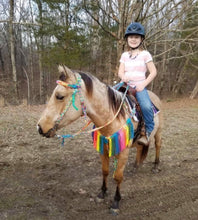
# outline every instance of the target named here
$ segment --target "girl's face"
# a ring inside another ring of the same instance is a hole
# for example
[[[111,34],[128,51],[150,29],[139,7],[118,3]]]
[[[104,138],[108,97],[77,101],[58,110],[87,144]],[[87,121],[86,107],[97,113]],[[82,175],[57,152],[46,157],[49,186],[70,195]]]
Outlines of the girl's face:
[[[129,35],[127,39],[127,42],[130,47],[135,48],[139,46],[142,41],[142,37],[139,35]]]

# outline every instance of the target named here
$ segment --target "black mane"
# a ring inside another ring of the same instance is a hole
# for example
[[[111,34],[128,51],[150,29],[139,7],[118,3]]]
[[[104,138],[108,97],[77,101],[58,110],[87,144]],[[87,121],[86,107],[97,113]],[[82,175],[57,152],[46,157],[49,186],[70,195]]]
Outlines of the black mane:
[[[88,74],[81,72],[79,72],[79,73],[85,84],[88,95],[91,96],[93,92],[93,82],[91,76],[88,75]]]
[[[122,102],[122,98],[123,97],[119,96],[118,95],[114,89],[109,86],[108,87],[108,95],[109,103],[113,110],[115,114],[116,114],[119,109]],[[118,114],[119,117],[121,115],[123,117],[125,116],[125,112],[123,106],[122,106],[119,113]]]
[[[107,86],[107,91],[109,104],[111,108],[112,108],[114,113],[116,114],[120,107],[122,101],[122,97],[118,95],[118,94],[114,89],[109,86]],[[81,72],[79,72],[79,73],[83,80],[85,84],[88,95],[91,96],[93,92],[93,80],[95,79],[94,76]],[[122,106],[119,113],[118,114],[119,117],[120,115],[124,117],[125,113],[123,106]]]

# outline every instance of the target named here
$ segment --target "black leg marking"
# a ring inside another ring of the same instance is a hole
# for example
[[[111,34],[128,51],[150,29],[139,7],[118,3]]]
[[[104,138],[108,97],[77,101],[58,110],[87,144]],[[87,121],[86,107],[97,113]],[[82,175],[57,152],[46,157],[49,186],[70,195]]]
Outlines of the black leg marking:
[[[103,180],[103,184],[101,188],[101,192],[97,195],[96,202],[100,202],[104,201],[105,196],[107,196],[107,189],[106,185],[105,180]]]
[[[119,187],[117,187],[116,192],[114,198],[114,200],[110,208],[111,213],[114,215],[118,215],[119,213],[119,201],[121,200],[121,196],[120,192]]]

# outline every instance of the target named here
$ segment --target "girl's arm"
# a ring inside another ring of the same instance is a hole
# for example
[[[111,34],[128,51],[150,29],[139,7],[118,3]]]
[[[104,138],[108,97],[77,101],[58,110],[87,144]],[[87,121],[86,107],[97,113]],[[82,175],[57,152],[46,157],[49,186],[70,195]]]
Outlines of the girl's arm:
[[[149,62],[145,65],[147,65],[147,67],[149,74],[145,81],[144,82],[137,85],[136,88],[136,89],[138,92],[143,90],[149,83],[153,81],[153,80],[156,76],[157,75],[157,71],[155,66],[152,60],[151,62]]]
[[[152,60],[151,62],[149,62],[145,65],[147,65],[147,68],[149,72],[149,74],[145,81],[145,87],[151,82],[152,82],[155,77],[156,77],[157,73],[157,71],[154,63],[153,62]]]
[[[125,73],[125,64],[124,63],[120,63],[118,73],[118,75],[122,81],[127,83],[129,80],[130,79],[126,78]]]
[[[121,81],[124,75],[124,71],[125,67],[124,63],[120,63],[118,71],[118,76],[120,77]]]

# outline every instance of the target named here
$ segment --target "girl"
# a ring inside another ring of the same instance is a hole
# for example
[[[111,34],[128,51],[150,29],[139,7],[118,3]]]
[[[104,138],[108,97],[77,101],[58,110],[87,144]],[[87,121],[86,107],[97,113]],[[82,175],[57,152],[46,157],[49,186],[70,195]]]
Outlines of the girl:
[[[151,133],[154,128],[154,116],[152,108],[152,104],[147,91],[146,86],[154,79],[157,74],[156,68],[153,62],[151,54],[147,51],[143,49],[142,44],[145,37],[145,31],[143,26],[140,23],[134,22],[127,27],[125,34],[125,38],[129,47],[129,51],[125,52],[121,55],[120,64],[118,72],[118,75],[121,79],[124,82],[136,89],[136,97],[141,109],[144,119],[146,132],[146,136],[142,136],[138,141],[139,144],[145,145],[149,145],[149,137]],[[146,74],[147,70],[150,73],[146,79]]]

